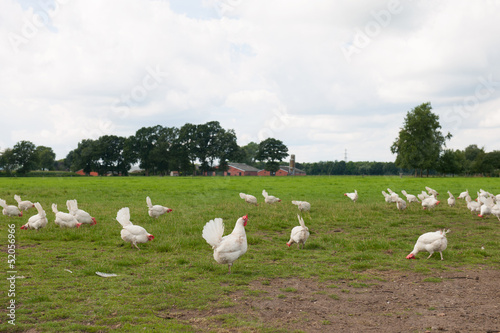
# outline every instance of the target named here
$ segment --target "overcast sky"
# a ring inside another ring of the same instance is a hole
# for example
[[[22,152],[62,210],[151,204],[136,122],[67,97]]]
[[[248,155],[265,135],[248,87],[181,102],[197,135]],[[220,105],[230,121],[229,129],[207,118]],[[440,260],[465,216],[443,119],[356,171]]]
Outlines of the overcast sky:
[[[431,102],[434,113],[439,115],[443,133],[451,132],[453,137],[447,144],[448,148],[463,149],[472,143],[484,148],[487,152],[500,149],[500,1],[391,1],[365,0],[349,1],[305,0],[156,0],[39,0],[0,0],[0,151],[24,140],[53,148],[59,160],[85,139],[97,139],[103,135],[131,136],[142,127],[158,125],[181,128],[185,123],[200,124],[216,120],[226,129],[234,129],[240,146],[272,137],[283,141],[298,162],[344,160],[346,150],[349,161],[395,161],[389,149],[397,137],[407,112],[424,102]]]

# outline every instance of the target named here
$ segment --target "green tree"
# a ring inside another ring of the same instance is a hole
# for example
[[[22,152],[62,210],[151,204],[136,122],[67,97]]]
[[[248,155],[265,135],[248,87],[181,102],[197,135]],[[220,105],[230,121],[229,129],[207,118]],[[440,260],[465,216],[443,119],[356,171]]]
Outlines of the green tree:
[[[259,145],[255,142],[251,142],[246,145],[241,147],[240,147],[235,158],[235,162],[240,163],[244,163],[248,165],[254,166],[256,161],[256,157],[259,149]]]
[[[455,151],[451,149],[445,149],[439,158],[436,169],[439,173],[455,175],[461,173],[463,170],[463,164],[464,160],[463,155],[459,150]]]
[[[196,171],[194,166],[196,161],[198,152],[198,148],[197,143],[199,142],[198,137],[197,126],[193,124],[187,123],[180,128],[178,138],[176,143],[177,149],[177,158],[181,169],[186,174],[190,169],[194,175]]]
[[[91,171],[96,171],[98,168],[98,163],[99,159],[98,154],[97,142],[91,139],[84,139],[79,143],[77,148],[69,153],[67,157],[71,156],[72,163],[70,168],[73,172],[82,169],[85,174],[89,175]]]
[[[400,131],[398,137],[391,147],[391,152],[397,155],[395,163],[398,167],[411,169],[415,169],[416,176],[419,169],[422,176],[422,170],[427,170],[427,175],[430,168],[435,168],[441,151],[446,139],[450,139],[452,135],[449,133],[444,137],[440,130],[439,117],[431,112],[432,108],[430,103],[424,103],[407,112],[403,127]]]
[[[38,156],[39,164],[39,168],[42,170],[54,170],[56,154],[54,152],[52,148],[43,146],[37,146],[36,149],[36,153]]]
[[[155,174],[155,161],[154,150],[157,146],[164,126],[157,125],[153,127],[144,127],[138,130],[132,140],[133,149],[137,157],[140,162],[139,166],[146,171],[146,177],[151,173]]]
[[[279,170],[279,166],[281,161],[288,156],[288,148],[284,145],[282,141],[273,138],[269,138],[259,143],[259,149],[257,153],[256,160],[260,161],[265,162],[265,170],[269,171],[273,175]]]
[[[16,163],[19,167],[16,171],[21,174],[25,174],[30,171],[35,170],[38,166],[39,161],[38,160],[38,155],[36,151],[36,145],[29,141],[19,141],[13,148],[13,152]]]
[[[18,166],[15,158],[13,150],[10,148],[8,148],[4,150],[4,151],[0,156],[0,167],[4,169],[7,174],[11,174]]]

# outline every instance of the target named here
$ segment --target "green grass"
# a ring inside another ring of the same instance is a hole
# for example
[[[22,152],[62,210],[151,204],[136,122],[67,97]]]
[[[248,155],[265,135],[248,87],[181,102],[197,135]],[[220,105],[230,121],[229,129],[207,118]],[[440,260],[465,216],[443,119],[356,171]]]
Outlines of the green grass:
[[[9,218],[0,214],[0,236],[4,257],[4,271],[7,272],[7,224],[16,224],[16,270],[24,279],[16,279],[16,326],[8,325],[5,305],[1,314],[0,331],[24,331],[34,328],[41,332],[107,332],[116,329],[125,332],[144,330],[191,332],[199,330],[192,322],[169,314],[178,311],[208,311],[212,309],[232,307],[238,303],[231,296],[237,291],[246,297],[268,297],[264,292],[249,288],[252,281],[267,287],[277,278],[315,279],[345,294],[350,290],[339,288],[335,281],[346,281],[354,288],[370,288],[377,271],[402,271],[423,274],[430,283],[441,282],[432,274],[441,271],[500,267],[499,221],[494,217],[481,219],[466,210],[464,201],[459,201],[456,208],[446,206],[447,189],[457,196],[467,188],[473,194],[481,188],[500,194],[500,180],[485,178],[436,178],[424,179],[389,177],[209,177],[186,178],[182,177],[62,178],[0,178],[0,197],[13,205],[13,194],[19,194],[24,200],[39,201],[47,212],[50,225],[38,232],[18,229],[35,212],[31,210],[21,218]],[[217,264],[212,257],[212,250],[200,235],[204,224],[215,217],[224,218],[227,233],[231,232],[237,218],[246,214],[250,217],[246,228],[249,246],[248,252],[233,265],[231,275],[227,275],[227,266]],[[394,205],[385,203],[381,191],[390,188],[399,193],[403,189],[413,194],[419,193],[427,185],[439,191],[442,204],[432,211],[423,211],[419,205],[410,205],[406,211],[398,212]],[[55,225],[50,205],[55,202],[62,211],[67,199],[77,199],[80,207],[96,217],[98,224],[77,229],[61,229]],[[450,227],[448,248],[444,253],[444,262],[435,254],[427,261],[425,253],[419,254],[417,260],[405,260],[420,233]],[[115,219],[117,211],[126,206],[130,208],[132,222],[142,226],[155,236],[154,241],[139,245],[140,251],[123,242],[120,237],[121,226]],[[298,224],[297,207],[291,204],[291,200],[307,200],[312,204],[311,212],[302,214],[311,234],[304,250],[286,246],[292,228]],[[206,319],[209,330],[217,330],[216,321],[226,330],[272,331],[253,318],[228,314]],[[147,216],[145,196],[150,196],[153,202],[171,207],[174,211],[157,219]],[[262,188],[283,200],[273,207],[263,203]],[[261,203],[257,207],[249,205],[238,197],[239,191],[255,195]],[[277,291],[277,298],[293,298],[297,290],[290,286]],[[358,189],[359,200],[354,204],[342,193]],[[116,273],[117,277],[103,278],[96,275],[96,271]],[[1,292],[2,305],[10,300],[6,292]]]

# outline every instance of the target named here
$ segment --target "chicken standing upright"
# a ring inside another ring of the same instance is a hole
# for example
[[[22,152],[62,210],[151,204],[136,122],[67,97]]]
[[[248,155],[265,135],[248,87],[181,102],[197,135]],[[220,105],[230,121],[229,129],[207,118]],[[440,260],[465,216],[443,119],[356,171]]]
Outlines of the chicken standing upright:
[[[27,200],[23,201],[22,201],[20,196],[18,195],[14,195],[14,199],[18,202],[18,208],[21,210],[27,210],[33,207],[35,207],[33,203],[32,202]]]
[[[94,225],[97,223],[95,218],[85,211],[78,208],[78,204],[76,199],[72,200],[67,200],[66,204],[68,209],[69,213],[75,217],[79,223],[86,224]]]
[[[449,191],[446,192],[449,194],[449,198],[447,200],[448,204],[450,207],[454,207],[456,202],[456,200],[452,193]]]
[[[2,199],[0,199],[0,206],[3,207],[2,213],[4,215],[12,217],[17,216],[21,217],[23,216],[23,212],[16,206],[12,205],[7,205],[6,201]]]
[[[173,210],[167,207],[159,205],[153,205],[151,200],[149,196],[147,196],[146,200],[148,208],[148,213],[150,217],[157,218],[162,215],[166,213],[172,212]]]
[[[425,251],[431,254],[426,258],[429,259],[434,252],[439,252],[442,260],[444,259],[442,253],[447,247],[447,241],[446,234],[451,230],[447,230],[439,230],[435,232],[430,232],[423,234],[418,238],[413,250],[406,258],[409,259],[415,259],[415,255],[419,252]]]
[[[231,269],[233,262],[247,252],[247,241],[245,227],[248,221],[248,214],[238,219],[231,234],[224,236],[224,224],[222,218],[216,218],[207,222],[202,231],[202,236],[212,248],[214,251],[213,256],[216,261],[221,264],[228,264],[228,272],[231,273]]]
[[[139,250],[140,250],[136,243],[145,243],[154,239],[154,236],[146,231],[143,227],[133,224],[130,220],[130,211],[128,207],[125,207],[120,209],[117,213],[116,219],[123,227],[121,231],[121,237],[124,241],[129,242]]]
[[[350,193],[344,193],[344,196],[346,196],[350,198],[353,202],[356,202],[358,199],[358,193],[356,189],[354,192]]]
[[[300,225],[293,228],[291,232],[290,240],[286,243],[289,248],[292,244],[297,243],[297,247],[300,249],[302,244],[302,248],[304,247],[306,242],[310,235],[309,229],[305,225],[303,218],[298,215],[297,215],[299,222]]]
[[[281,202],[281,199],[277,198],[278,197],[268,195],[267,191],[265,190],[263,190],[262,193],[265,199],[265,203],[272,204],[277,202]]]
[[[303,201],[294,201],[296,200],[292,201],[292,204],[297,205],[299,210],[302,211],[310,211],[311,205],[309,202]]]
[[[250,204],[253,204],[257,206],[257,200],[255,196],[248,194],[243,193],[239,193],[240,198],[246,200],[244,201]]]
[[[52,210],[55,214],[55,220],[54,222],[61,227],[65,227],[72,228],[77,227],[78,229],[81,225],[74,216],[69,213],[62,212],[58,211],[57,206],[57,204],[52,204]]]
[[[380,192],[384,195],[385,201],[385,202],[390,203],[394,202],[393,201],[391,195],[387,193],[383,190]]]
[[[42,207],[40,203],[36,202],[34,205],[38,212],[38,214],[31,216],[28,221],[25,225],[21,226],[21,229],[28,230],[26,229],[31,229],[38,230],[44,227],[48,224],[48,221],[46,217],[46,214]]]

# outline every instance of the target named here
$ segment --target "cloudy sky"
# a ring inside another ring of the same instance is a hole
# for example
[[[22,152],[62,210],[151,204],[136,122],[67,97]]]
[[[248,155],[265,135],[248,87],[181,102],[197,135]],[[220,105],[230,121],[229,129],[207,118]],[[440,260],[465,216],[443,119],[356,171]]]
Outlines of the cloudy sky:
[[[431,102],[434,112],[439,115],[442,131],[454,135],[446,146],[458,150],[474,143],[488,151],[500,149],[500,1],[364,0],[353,1],[301,0],[38,0],[0,0],[0,151],[22,140],[53,148],[60,160],[83,139],[96,139],[103,135],[130,136],[144,126],[180,127],[187,123],[200,124],[215,120],[225,129],[235,129],[240,146],[272,137],[283,141],[299,162],[344,160],[345,155],[352,161],[395,161],[390,149],[409,110],[423,102]]]

